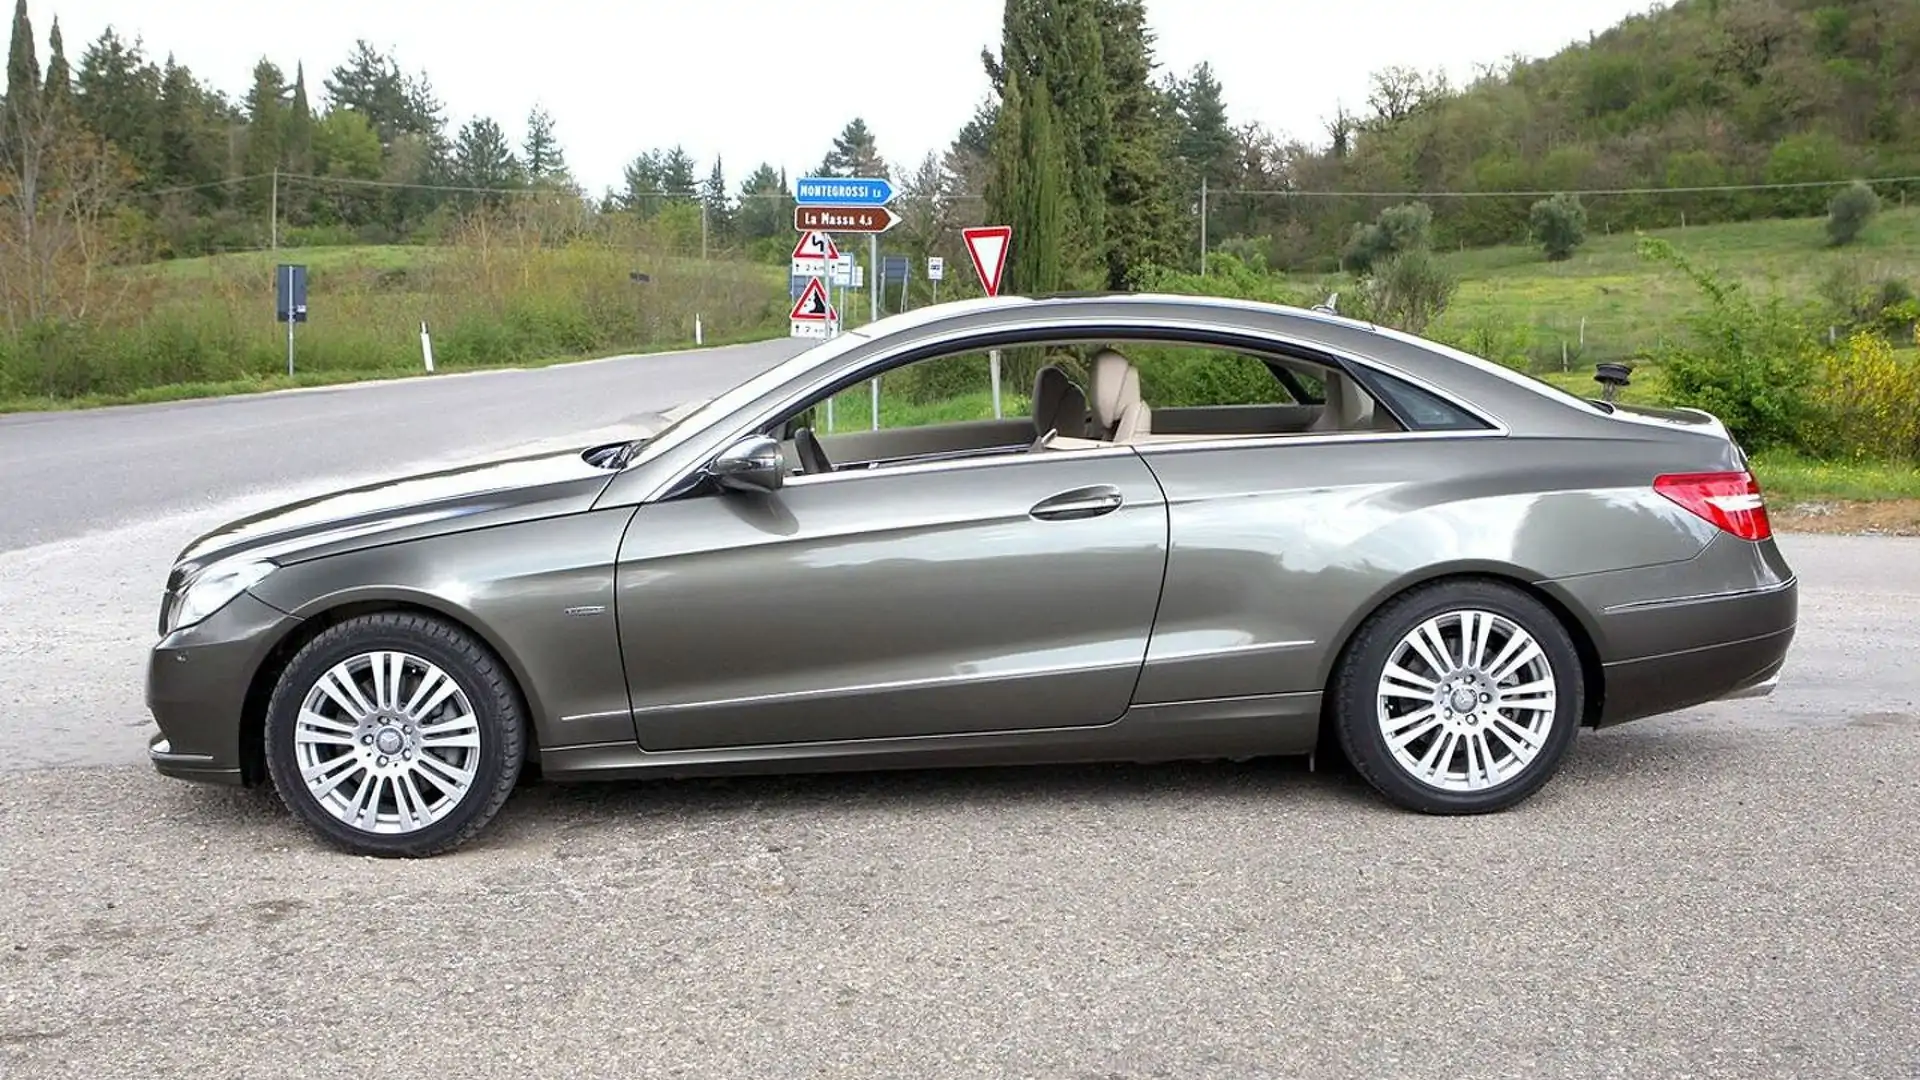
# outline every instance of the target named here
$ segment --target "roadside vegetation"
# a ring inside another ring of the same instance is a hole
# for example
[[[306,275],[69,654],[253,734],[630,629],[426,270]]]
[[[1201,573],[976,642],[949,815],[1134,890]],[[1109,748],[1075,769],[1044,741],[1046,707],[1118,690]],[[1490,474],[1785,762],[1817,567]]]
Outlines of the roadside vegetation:
[[[1363,109],[1334,108],[1323,131],[1292,138],[1229,110],[1229,93],[1209,66],[1163,70],[1142,0],[1006,0],[1001,39],[981,54],[989,90],[946,145],[917,159],[889,159],[864,119],[849,120],[808,173],[890,176],[902,222],[881,245],[914,267],[905,293],[885,291],[881,312],[930,302],[925,257],[946,257],[941,300],[978,295],[958,233],[988,220],[1015,226],[1007,292],[1154,288],[1314,305],[1337,294],[1340,311],[1431,336],[1587,395],[1597,361],[1633,365],[1626,401],[1705,407],[1725,417],[1782,498],[1905,501],[1920,487],[1919,373],[1920,147],[1920,8],[1905,0],[1675,0],[1548,56],[1489,65],[1465,85],[1407,67],[1376,71]],[[532,108],[516,136],[490,116],[452,126],[429,77],[363,42],[324,71],[309,57],[266,57],[228,90],[145,47],[165,25],[126,37],[111,29],[67,55],[53,0],[44,37],[15,0],[0,124],[0,411],[142,401],[421,373],[420,324],[430,327],[437,370],[450,371],[692,345],[775,335],[784,332],[793,198],[788,170],[765,161],[736,172],[671,145],[639,150],[617,183],[591,193],[567,163],[564,120]],[[884,417],[991,415],[983,384],[889,386]],[[296,328],[296,374],[286,375],[285,328],[272,319],[273,266],[309,265],[311,321]],[[1169,401],[1220,392],[1195,365],[1144,356],[1152,391]],[[1003,408],[1021,409],[1033,358],[1012,357]],[[869,296],[855,291],[841,314],[850,327],[866,320]],[[851,393],[835,421],[863,422],[866,397]]]

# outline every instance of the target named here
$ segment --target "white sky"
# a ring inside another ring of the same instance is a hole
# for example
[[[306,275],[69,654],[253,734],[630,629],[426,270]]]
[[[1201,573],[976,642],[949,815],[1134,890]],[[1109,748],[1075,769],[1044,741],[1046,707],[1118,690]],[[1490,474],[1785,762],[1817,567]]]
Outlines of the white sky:
[[[574,173],[592,194],[619,183],[624,164],[646,148],[682,144],[706,171],[721,153],[731,189],[763,159],[798,177],[819,163],[835,134],[856,114],[864,117],[896,170],[946,146],[987,90],[979,50],[998,44],[1001,0],[840,0],[836,3],[781,4],[767,0],[537,0],[329,0],[324,4],[266,4],[245,0],[28,0],[44,68],[50,20],[58,15],[71,63],[109,24],[159,62],[170,52],[199,76],[236,97],[245,95],[253,64],[264,54],[291,73],[304,60],[317,108],[323,76],[347,57],[357,37],[396,55],[404,70],[428,72],[455,128],[474,114],[492,115],[517,142],[535,102],[552,112]],[[1447,71],[1458,80],[1510,54],[1544,55],[1654,5],[1648,0],[1319,0],[1146,0],[1161,65],[1182,72],[1205,59],[1215,66],[1234,123],[1259,120],[1280,135],[1323,142],[1322,122],[1339,103],[1363,108],[1369,73],[1394,63]]]

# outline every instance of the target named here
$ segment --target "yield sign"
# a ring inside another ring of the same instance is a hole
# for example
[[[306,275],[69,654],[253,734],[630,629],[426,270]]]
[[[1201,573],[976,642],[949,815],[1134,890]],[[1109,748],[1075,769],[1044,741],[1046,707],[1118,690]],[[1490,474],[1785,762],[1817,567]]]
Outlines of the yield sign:
[[[791,258],[795,260],[820,260],[833,261],[840,257],[837,247],[826,233],[816,231],[810,231],[802,235],[793,252]]]
[[[832,310],[820,278],[811,278],[790,312],[790,320],[795,321],[812,321],[825,322],[831,318]]]
[[[1012,233],[1012,227],[1000,225],[964,229],[963,236],[973,265],[988,296],[998,296]]]

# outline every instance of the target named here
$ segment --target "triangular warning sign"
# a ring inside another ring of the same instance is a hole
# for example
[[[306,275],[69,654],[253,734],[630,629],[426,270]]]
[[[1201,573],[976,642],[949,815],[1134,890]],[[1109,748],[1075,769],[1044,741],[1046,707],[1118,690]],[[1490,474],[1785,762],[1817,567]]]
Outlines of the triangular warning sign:
[[[963,229],[963,234],[971,260],[988,296],[998,296],[1012,234],[1012,227],[1003,225]]]
[[[812,260],[823,259],[831,261],[839,259],[840,253],[828,234],[817,231],[803,233],[790,258],[798,260]]]
[[[820,278],[812,278],[791,310],[790,319],[796,321],[827,321],[831,314],[830,304]]]

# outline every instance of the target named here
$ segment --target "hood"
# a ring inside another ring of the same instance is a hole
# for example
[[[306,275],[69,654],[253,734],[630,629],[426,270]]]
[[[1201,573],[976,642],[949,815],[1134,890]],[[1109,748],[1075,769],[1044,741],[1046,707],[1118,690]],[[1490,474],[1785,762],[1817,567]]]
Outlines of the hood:
[[[252,555],[286,563],[394,541],[587,510],[617,473],[590,463],[586,452],[576,449],[494,461],[388,479],[286,504],[230,522],[194,540],[179,555],[175,576],[185,576],[212,562],[239,555]]]

